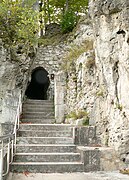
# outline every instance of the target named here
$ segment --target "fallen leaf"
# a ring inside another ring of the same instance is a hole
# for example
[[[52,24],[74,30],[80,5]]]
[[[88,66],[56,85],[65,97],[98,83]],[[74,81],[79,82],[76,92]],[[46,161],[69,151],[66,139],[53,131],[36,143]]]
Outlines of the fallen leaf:
[[[28,177],[29,173],[28,171],[24,171],[23,173],[26,177],[27,175]]]

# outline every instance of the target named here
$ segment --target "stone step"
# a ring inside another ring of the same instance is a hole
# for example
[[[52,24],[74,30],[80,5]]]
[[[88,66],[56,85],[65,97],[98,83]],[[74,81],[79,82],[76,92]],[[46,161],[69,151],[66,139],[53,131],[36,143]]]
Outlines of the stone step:
[[[30,103],[37,104],[41,104],[39,103],[44,104],[54,104],[54,102],[50,100],[38,100],[28,99],[23,103],[28,103],[32,104]]]
[[[25,115],[33,115],[31,116],[37,115],[35,116],[40,115],[44,117],[46,117],[50,116],[48,117],[54,116],[54,112],[38,112],[40,111],[36,112],[29,112],[27,111],[23,113],[23,117]]]
[[[56,131],[64,131],[66,130],[69,131],[67,130],[71,131],[74,127],[75,126],[60,124],[20,124],[20,130],[42,130],[45,131],[46,130],[53,131],[51,130]]]
[[[28,137],[26,136],[31,137],[72,137],[72,131],[48,131],[36,130],[38,131],[30,130],[21,130],[23,131],[19,130],[18,132],[18,136],[23,137]]]
[[[44,144],[74,144],[74,142],[73,138],[67,137],[17,137],[17,143],[20,144],[41,144],[39,143]]]
[[[25,124],[25,123],[32,124],[54,124],[55,123],[55,119],[42,119],[44,118],[40,119],[41,118],[37,119],[38,118],[33,119],[27,118],[29,119],[21,119],[21,125],[22,123]]]
[[[22,108],[24,113],[28,112],[32,113],[30,112],[37,112],[35,113],[40,112],[38,113],[43,112],[53,112],[54,114],[54,108],[52,107],[46,107],[48,108],[44,107],[38,107],[36,106],[37,107],[33,106],[30,107],[27,106]]]
[[[17,144],[17,148],[16,152],[18,153],[22,153],[22,152],[26,153],[31,152],[39,153],[42,152],[46,153],[46,152],[50,153],[51,151],[51,153],[56,152],[64,153],[69,152],[76,152],[77,150],[75,145],[67,144],[63,145],[65,144],[25,144],[21,145]]]
[[[81,160],[80,153],[72,153],[74,152],[68,153],[61,153],[57,152],[59,153],[16,153],[14,158],[14,162],[79,162]]]
[[[46,107],[53,108],[54,108],[54,104],[52,103],[32,103],[26,102],[28,103],[23,103],[23,107],[43,107],[46,108],[44,107],[48,108]]]
[[[30,103],[32,104],[26,103],[25,105],[24,103],[22,107],[25,109],[26,108],[42,108],[47,109],[48,108],[49,109],[53,109],[54,111],[54,105],[52,104],[34,104]]]
[[[44,115],[44,113],[39,113],[41,114],[36,113],[38,114],[34,113],[36,114],[32,113],[34,114],[23,114],[22,118],[23,117],[24,120],[25,118],[32,119],[36,119],[34,118],[40,119],[44,118],[45,119],[54,119],[55,118],[54,115],[48,116],[50,115]]]
[[[36,172],[41,173],[57,173],[74,172],[83,172],[84,170],[84,166],[82,162],[13,162],[10,170],[13,172],[22,173],[26,171],[27,172],[38,173]]]

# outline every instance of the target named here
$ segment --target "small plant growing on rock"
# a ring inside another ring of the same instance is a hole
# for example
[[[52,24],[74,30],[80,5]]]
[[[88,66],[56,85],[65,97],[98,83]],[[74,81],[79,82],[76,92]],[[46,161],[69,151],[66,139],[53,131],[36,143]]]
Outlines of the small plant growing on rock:
[[[122,105],[118,103],[117,105],[116,103],[116,108],[120,110],[121,112],[123,108],[123,106]]]
[[[83,121],[82,120],[82,125],[89,125],[89,116],[88,112],[87,112],[83,110],[78,110],[80,111],[74,112],[73,111],[69,113],[66,117],[67,119],[71,119],[75,120],[82,119]]]
[[[80,119],[88,116],[88,113],[85,111],[81,110],[77,112],[77,119]]]
[[[77,119],[77,117],[76,112],[72,112],[74,111],[70,112],[67,116],[66,114],[66,118],[69,118],[67,119],[71,118],[75,120]]]
[[[99,98],[100,96],[103,97],[104,96],[104,92],[102,90],[98,90],[96,93],[96,94]]]

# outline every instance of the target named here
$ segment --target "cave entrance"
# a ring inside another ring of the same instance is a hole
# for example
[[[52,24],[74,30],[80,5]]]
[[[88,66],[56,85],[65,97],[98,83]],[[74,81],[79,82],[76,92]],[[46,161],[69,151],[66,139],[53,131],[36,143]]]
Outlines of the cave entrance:
[[[49,81],[48,73],[44,68],[40,67],[37,68],[32,71],[31,78],[31,82],[29,82],[29,83],[26,90],[25,95],[28,97],[26,98],[33,99],[42,100],[46,100],[48,99],[47,95],[47,91],[50,84],[50,79]]]

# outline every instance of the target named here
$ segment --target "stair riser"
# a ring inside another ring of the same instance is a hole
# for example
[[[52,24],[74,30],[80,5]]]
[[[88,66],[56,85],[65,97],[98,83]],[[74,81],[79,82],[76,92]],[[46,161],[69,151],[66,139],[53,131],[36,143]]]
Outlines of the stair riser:
[[[35,100],[31,99],[27,99],[24,103],[39,103],[48,104],[52,104],[55,103],[51,100],[39,100],[33,99]]]
[[[40,100],[32,99],[28,99],[23,103],[44,103],[45,104],[47,103],[50,104],[48,103],[52,104],[55,102],[52,100]]]
[[[22,123],[35,124],[54,124],[55,123],[55,119],[22,119],[21,121]]]
[[[47,116],[54,116],[54,112],[25,112],[24,111],[23,116],[30,115],[34,116],[34,115]]]
[[[58,126],[54,125],[33,125],[29,124],[31,125],[24,124],[26,125],[20,124],[20,130],[40,130],[47,131],[45,130],[52,131],[71,131],[73,128],[69,126],[62,126],[58,125],[60,126],[56,125]]]
[[[61,139],[57,138],[51,139],[50,137],[49,139],[43,138],[20,138],[20,141],[19,138],[17,138],[17,143],[20,144],[41,144],[39,143],[44,144],[73,144],[74,143],[73,139],[63,138],[59,138]]]
[[[77,164],[73,165],[12,165],[11,170],[11,172],[24,173],[25,171],[31,173],[58,173],[73,172],[83,172],[83,165],[81,164]]]
[[[14,161],[17,162],[79,162],[81,159],[79,155],[27,155],[29,156],[25,155],[17,155],[14,157]]]
[[[33,131],[28,132],[26,131],[21,131],[17,133],[19,134],[18,135],[21,137],[72,137],[72,133],[68,132],[53,132],[49,131],[47,132],[41,131],[43,132]]]
[[[45,103],[26,103],[22,105],[24,106],[23,107],[31,106],[35,106],[38,107],[36,106],[47,107],[54,107],[54,104],[48,103],[43,104]]]
[[[68,152],[76,152],[76,147],[74,146],[19,146],[21,147],[17,147],[17,153],[23,153],[21,152],[28,153],[32,153],[30,152],[37,153],[35,152],[39,153],[41,152],[48,153],[52,152],[50,153],[57,152],[63,153]]]
[[[38,113],[43,112],[49,112],[53,113],[54,111],[54,109],[52,108],[41,108],[43,107],[39,108],[40,107],[36,108],[38,107],[31,107],[33,108],[27,107],[29,108],[23,108],[23,112],[33,112],[31,113],[36,112],[36,113],[40,112]]]
[[[23,115],[23,119],[54,119],[55,117],[51,115],[51,116],[44,115],[36,114],[29,114],[31,115],[27,114],[29,115]]]

